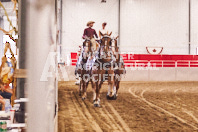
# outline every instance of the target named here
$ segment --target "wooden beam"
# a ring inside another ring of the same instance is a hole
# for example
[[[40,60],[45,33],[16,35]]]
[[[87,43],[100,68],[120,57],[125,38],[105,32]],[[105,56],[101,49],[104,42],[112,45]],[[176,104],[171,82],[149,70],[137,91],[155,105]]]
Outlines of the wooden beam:
[[[27,78],[27,70],[25,69],[15,69],[14,76],[14,78]]]

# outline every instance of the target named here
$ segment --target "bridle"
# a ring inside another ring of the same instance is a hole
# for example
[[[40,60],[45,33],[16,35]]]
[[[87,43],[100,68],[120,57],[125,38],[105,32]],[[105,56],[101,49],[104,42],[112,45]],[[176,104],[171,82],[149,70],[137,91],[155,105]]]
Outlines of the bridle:
[[[91,42],[89,38],[86,38],[86,39],[83,44],[83,49],[81,55],[83,59],[82,60],[83,63],[87,63],[84,61],[85,59],[84,60],[85,56],[84,58],[85,52],[86,54],[91,52],[89,49],[91,46]],[[88,52],[86,53],[86,49]],[[86,58],[88,58],[87,55]],[[90,42],[90,46],[89,44]]]
[[[113,57],[112,59],[113,54],[111,48],[111,41],[112,39],[108,36],[102,36],[104,37],[100,40],[104,40],[100,43],[104,42],[103,43],[105,44],[100,44],[99,51],[98,49],[99,54],[98,52],[98,57],[97,60],[96,58],[97,62],[102,63],[112,63],[113,61]],[[104,48],[106,49],[107,46],[109,49],[108,51],[104,51],[107,55],[109,51],[110,53],[111,58],[110,61],[106,62],[102,62],[98,59],[102,59],[100,58],[101,56],[101,49],[105,49]],[[108,41],[109,37],[111,40],[110,39],[110,44],[109,46]]]

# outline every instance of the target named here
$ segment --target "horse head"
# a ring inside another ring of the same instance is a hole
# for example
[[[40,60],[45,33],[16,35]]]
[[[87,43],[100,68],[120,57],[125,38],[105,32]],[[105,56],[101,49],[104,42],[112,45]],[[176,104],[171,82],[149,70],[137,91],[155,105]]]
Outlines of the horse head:
[[[105,34],[105,35],[101,33],[101,35],[102,37],[100,46],[104,47],[104,49],[107,53],[108,51],[111,46],[111,37],[109,35]]]
[[[82,58],[83,61],[85,64],[88,58],[91,54],[92,53],[91,46],[91,42],[89,38],[85,38],[87,39],[83,42],[83,45]]]
[[[111,50],[111,37],[109,35],[105,35],[101,33],[102,38],[101,41],[99,50],[99,54],[100,58],[103,58],[103,62],[107,62],[111,60],[112,59],[111,56],[112,51]]]

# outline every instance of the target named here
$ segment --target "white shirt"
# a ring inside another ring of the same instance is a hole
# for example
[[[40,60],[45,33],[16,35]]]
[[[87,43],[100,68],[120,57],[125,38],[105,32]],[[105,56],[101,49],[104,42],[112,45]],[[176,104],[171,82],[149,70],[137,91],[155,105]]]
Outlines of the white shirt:
[[[108,30],[104,29],[101,29],[100,32],[104,35],[108,33]]]

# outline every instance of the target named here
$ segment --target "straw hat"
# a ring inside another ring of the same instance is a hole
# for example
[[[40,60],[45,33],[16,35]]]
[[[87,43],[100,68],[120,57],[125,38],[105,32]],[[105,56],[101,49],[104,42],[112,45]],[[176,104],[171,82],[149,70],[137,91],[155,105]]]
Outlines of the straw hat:
[[[90,21],[87,23],[87,27],[88,26],[93,23],[96,23],[94,21]]]

